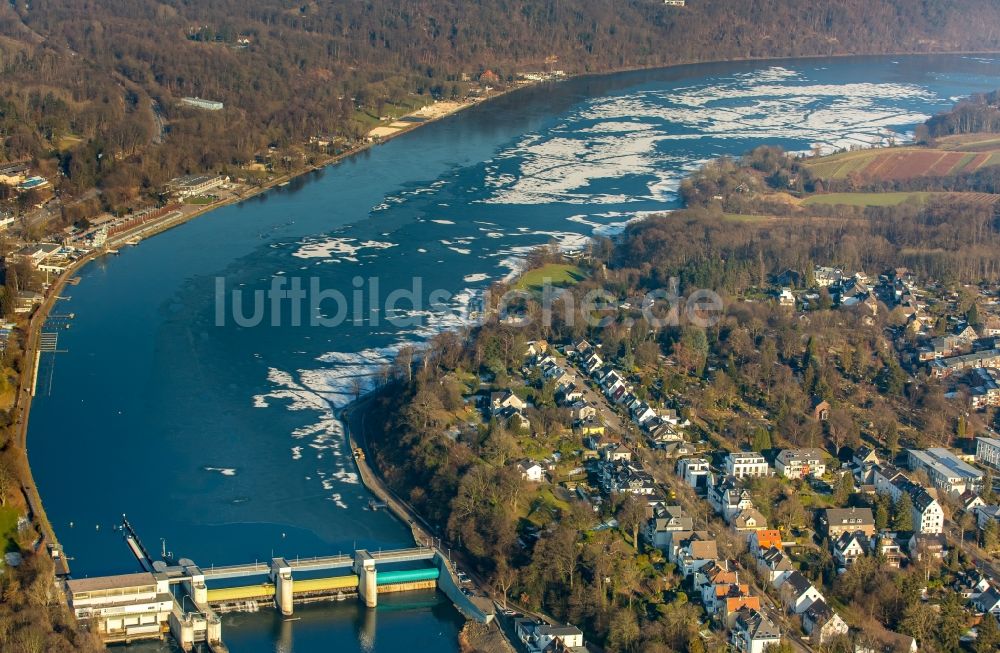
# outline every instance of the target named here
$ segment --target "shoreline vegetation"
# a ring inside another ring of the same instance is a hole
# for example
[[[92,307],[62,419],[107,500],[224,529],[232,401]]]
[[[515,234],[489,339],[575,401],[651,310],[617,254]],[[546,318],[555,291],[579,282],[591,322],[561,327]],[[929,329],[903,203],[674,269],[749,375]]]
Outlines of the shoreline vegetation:
[[[36,527],[40,533],[43,543],[59,548],[56,532],[46,516],[43,502],[32,477],[27,446],[27,433],[31,402],[31,388],[36,370],[38,340],[42,326],[66,285],[84,266],[105,255],[105,252],[91,252],[68,267],[52,284],[43,302],[32,315],[25,333],[24,362],[18,380],[15,403],[12,409],[16,440],[15,446],[23,463],[23,469],[19,469],[21,487]],[[336,164],[373,146],[403,135],[419,127],[455,114],[465,109],[537,84],[531,83],[509,88],[481,100],[458,104],[454,109],[385,136],[377,142],[367,143],[302,169],[277,177],[241,196],[204,206],[184,216],[150,224],[116,236],[112,242],[119,245],[134,238],[139,231],[143,240],[222,207],[240,202],[266,192],[295,178]],[[969,55],[995,55],[1000,51],[988,51],[915,53],[909,52],[863,55],[836,54],[832,55],[807,55],[791,57],[755,57],[709,61],[701,61],[649,68],[629,68],[618,72],[646,70],[667,70],[709,63],[786,61],[796,59],[840,58],[874,56],[931,56],[956,54]],[[569,78],[615,74],[610,72],[571,74]],[[515,281],[531,270],[523,269],[517,276]],[[406,509],[413,511],[406,503]]]

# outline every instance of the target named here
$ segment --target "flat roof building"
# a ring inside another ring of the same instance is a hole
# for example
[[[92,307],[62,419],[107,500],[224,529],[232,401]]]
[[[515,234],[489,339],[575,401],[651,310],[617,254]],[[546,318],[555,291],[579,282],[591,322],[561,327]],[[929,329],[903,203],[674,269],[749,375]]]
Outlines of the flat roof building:
[[[1000,470],[1000,439],[988,437],[976,437],[977,444],[975,458],[978,463],[996,470]]]
[[[961,460],[946,448],[931,448],[924,450],[908,450],[908,464],[911,470],[915,471],[922,470],[926,472],[931,483],[936,487],[947,492],[961,493],[967,490],[977,492],[982,489],[983,473],[979,470]]]
[[[165,574],[161,577],[147,572],[94,578],[86,578],[66,581],[66,591],[70,606],[77,619],[89,622],[101,636],[104,641],[129,641],[146,637],[158,637],[174,606],[174,600],[169,587],[169,581]]]
[[[168,188],[179,197],[183,198],[201,195],[221,186],[226,183],[227,179],[226,177],[215,175],[187,175],[173,179],[168,184]]]
[[[197,97],[185,97],[181,99],[181,103],[200,109],[214,111],[222,110],[224,106],[223,102],[202,99]]]

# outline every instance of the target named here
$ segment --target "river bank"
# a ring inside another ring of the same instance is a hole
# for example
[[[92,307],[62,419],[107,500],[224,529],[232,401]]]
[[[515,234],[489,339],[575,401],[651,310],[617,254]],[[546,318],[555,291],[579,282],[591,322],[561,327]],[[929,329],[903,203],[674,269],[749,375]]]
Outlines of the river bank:
[[[38,366],[38,344],[42,328],[68,282],[90,263],[109,254],[109,250],[153,237],[218,209],[241,203],[284,185],[300,177],[337,164],[397,137],[475,106],[504,96],[509,93],[537,84],[532,82],[512,86],[475,101],[455,103],[448,110],[430,113],[427,118],[391,135],[359,144],[341,153],[327,157],[305,168],[276,177],[258,186],[249,187],[246,191],[225,200],[202,206],[178,216],[167,215],[158,220],[138,226],[109,238],[104,248],[92,251],[74,261],[51,283],[42,303],[32,314],[25,330],[23,364],[15,391],[14,414],[15,446],[20,454],[18,462],[21,487],[31,514],[46,543],[61,551],[57,535],[45,512],[43,502],[32,473],[27,445],[28,425],[33,395],[32,391]],[[60,563],[67,566],[56,571],[69,574],[67,559],[62,555]],[[422,113],[418,110],[400,118]]]

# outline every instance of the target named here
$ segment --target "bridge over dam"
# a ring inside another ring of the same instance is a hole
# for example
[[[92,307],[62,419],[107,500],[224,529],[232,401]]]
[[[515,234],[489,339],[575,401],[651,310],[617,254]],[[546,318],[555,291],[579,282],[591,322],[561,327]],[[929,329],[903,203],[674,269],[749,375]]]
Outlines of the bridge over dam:
[[[127,544],[145,571],[140,573],[66,580],[66,597],[77,618],[88,623],[108,643],[155,638],[160,640],[169,632],[186,652],[202,641],[215,653],[229,652],[223,641],[220,614],[237,611],[258,611],[262,605],[273,605],[283,616],[293,615],[295,605],[357,596],[369,608],[376,608],[379,594],[419,590],[441,589],[467,618],[486,623],[494,617],[492,604],[488,599],[468,596],[461,591],[456,572],[448,558],[433,546],[374,551],[360,549],[351,554],[298,558],[272,557],[270,561],[205,568],[186,558],[173,563],[153,561],[128,521],[123,519],[122,531]],[[390,569],[398,564],[416,568]]]

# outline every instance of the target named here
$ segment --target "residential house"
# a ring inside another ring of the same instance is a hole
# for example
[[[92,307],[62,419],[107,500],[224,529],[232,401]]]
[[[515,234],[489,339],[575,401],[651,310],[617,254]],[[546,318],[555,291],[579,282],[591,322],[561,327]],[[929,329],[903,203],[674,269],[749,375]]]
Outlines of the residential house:
[[[770,475],[770,468],[762,455],[756,452],[731,452],[726,456],[725,463],[725,470],[728,475],[738,478],[749,477],[762,477]]]
[[[586,357],[583,364],[583,368],[587,371],[588,374],[593,375],[604,366],[604,363],[600,356],[595,352]]]
[[[702,458],[683,458],[677,462],[676,467],[678,476],[682,477],[685,483],[697,491],[703,491],[707,489],[708,483],[710,476],[710,466],[708,461]]]
[[[611,462],[623,461],[628,462],[632,460],[632,451],[620,443],[616,443],[602,449],[601,455],[604,460]]]
[[[522,479],[532,482],[539,482],[543,480],[544,476],[544,469],[540,463],[526,459],[516,462],[517,468],[521,475]]]
[[[524,411],[527,407],[527,403],[521,399],[510,390],[503,390],[505,391],[493,392],[490,396],[490,403],[491,411],[494,415],[498,413],[503,409],[508,408],[512,408],[518,411]]]
[[[832,541],[844,533],[863,532],[867,537],[872,537],[875,532],[875,521],[870,508],[862,508],[852,507],[850,508],[833,508],[824,510],[821,514],[821,523],[828,538]]]
[[[785,580],[794,570],[791,561],[785,553],[776,547],[773,547],[761,553],[758,559],[757,566],[760,573],[768,579],[772,586],[776,588],[782,584]]]
[[[505,423],[512,428],[524,430],[530,429],[530,420],[518,409],[512,406],[501,408],[494,413],[494,417],[498,420]]]
[[[749,537],[748,543],[751,554],[758,557],[764,552],[772,548],[776,548],[781,549],[783,543],[782,542],[780,531],[773,529],[760,529],[754,531]]]
[[[680,506],[660,506],[653,509],[653,515],[647,522],[645,533],[646,539],[654,547],[662,549],[669,543],[670,533],[681,531],[693,531],[693,519],[685,514]]]
[[[737,614],[731,633],[731,643],[734,648],[742,653],[763,653],[770,647],[779,645],[781,640],[780,631],[774,623],[758,610],[752,609],[743,609]]]
[[[677,565],[681,575],[685,577],[689,576],[702,567],[718,559],[717,542],[706,532],[696,532],[689,535],[684,539],[680,539],[683,535],[679,533],[672,536],[671,546],[676,539],[680,541],[674,561]]]
[[[529,653],[540,653],[555,650],[556,646],[560,644],[564,647],[577,648],[584,646],[583,634],[579,628],[571,625],[557,626],[541,623],[529,618],[520,618],[515,621],[515,632]]]
[[[838,268],[819,266],[814,267],[813,277],[817,287],[828,287],[841,281],[844,277],[843,271]]]
[[[977,522],[977,527],[983,530],[990,521],[995,521],[1000,522],[1000,506],[994,505],[985,505],[978,507],[975,511]]]
[[[852,457],[852,462],[859,467],[867,464],[879,465],[880,462],[876,452],[873,448],[866,446],[861,446],[854,451]]]
[[[749,491],[741,487],[738,480],[732,476],[725,476],[717,483],[709,487],[707,495],[708,502],[713,508],[720,515],[729,523],[734,516],[742,510],[754,507]]]
[[[900,535],[896,533],[888,531],[881,531],[874,539],[875,543],[872,551],[883,558],[887,566],[894,568],[900,568],[903,560],[906,556],[905,549],[908,543],[901,541]]]
[[[595,407],[583,401],[577,401],[570,406],[571,416],[574,421],[585,421],[594,417],[597,415],[597,411]]]
[[[792,613],[801,614],[807,610],[813,602],[824,598],[820,592],[798,571],[792,571],[778,588],[784,605]]]
[[[723,602],[721,602],[716,617],[730,629],[735,626],[735,622],[740,610],[746,609],[761,610],[760,597],[750,595],[748,585],[730,586]]]
[[[1000,618],[1000,590],[992,586],[989,589],[981,593],[973,600],[973,604],[977,611],[986,614],[991,614]]]
[[[826,604],[825,600],[819,599],[814,602],[802,615],[803,628],[817,646],[824,644],[838,636],[847,635],[849,628],[845,621]]]
[[[990,349],[966,354],[933,360],[929,365],[929,371],[937,378],[946,378],[959,371],[983,367],[1000,367],[1000,350]]]
[[[912,481],[904,474],[889,464],[874,471],[875,489],[876,493],[889,496],[893,502],[897,502],[903,494],[909,494],[911,501],[911,517],[916,531],[923,533],[941,533],[943,529],[944,516],[943,511],[936,497],[936,490],[928,489]]]
[[[747,508],[739,511],[733,518],[731,522],[732,527],[738,532],[742,532],[747,533],[767,528],[766,519],[763,514],[754,508]]]
[[[931,534],[915,533],[910,539],[908,545],[908,549],[911,559],[919,561],[924,554],[936,559],[943,559],[947,552],[947,542],[943,534]]]
[[[959,572],[956,580],[953,585],[953,589],[966,599],[973,600],[992,587],[988,577],[977,569],[973,569],[966,572]]]
[[[822,476],[826,470],[823,452],[817,448],[806,448],[802,449],[786,449],[781,451],[776,458],[775,468],[778,474],[787,478],[800,479],[807,476],[818,477]]]
[[[986,505],[986,504],[979,494],[968,489],[959,496],[959,501],[964,512],[974,513],[977,508]]]
[[[831,547],[833,556],[838,565],[845,568],[851,566],[857,559],[866,555],[869,553],[869,538],[862,532],[859,531],[855,532],[844,532],[835,540],[831,541]]]

